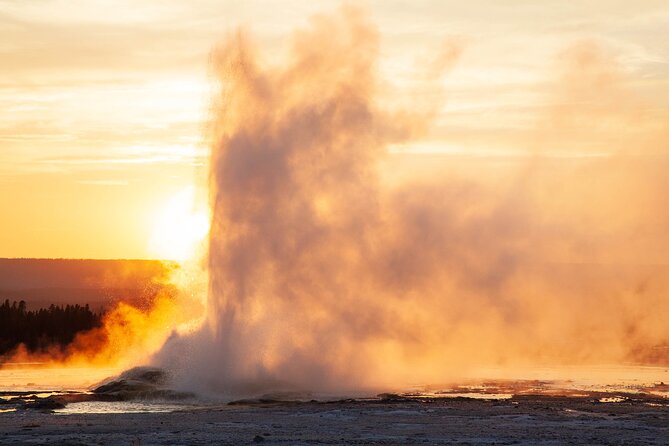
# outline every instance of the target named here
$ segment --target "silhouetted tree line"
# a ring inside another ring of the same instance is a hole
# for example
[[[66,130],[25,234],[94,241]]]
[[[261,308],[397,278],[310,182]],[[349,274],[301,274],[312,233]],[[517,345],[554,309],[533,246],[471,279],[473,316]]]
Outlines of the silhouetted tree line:
[[[89,305],[81,306],[77,304],[61,306],[53,305],[46,309],[27,311],[25,301],[11,303],[6,299],[0,306],[0,355],[9,353],[21,344],[25,345],[29,352],[36,352],[55,345],[64,347],[73,341],[77,333],[99,327],[101,323],[102,313],[96,313],[90,310]]]

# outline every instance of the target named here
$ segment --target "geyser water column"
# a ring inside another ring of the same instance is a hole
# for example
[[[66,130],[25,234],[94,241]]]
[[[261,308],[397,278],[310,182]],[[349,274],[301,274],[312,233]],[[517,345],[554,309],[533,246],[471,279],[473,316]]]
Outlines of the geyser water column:
[[[213,388],[231,395],[283,389],[352,390],[361,384],[361,370],[372,367],[381,371],[385,366],[376,362],[382,342],[388,355],[394,347],[393,337],[403,337],[395,322],[404,318],[402,307],[380,282],[384,280],[379,253],[385,247],[377,165],[388,144],[406,140],[422,127],[432,109],[428,105],[412,112],[393,113],[381,107],[382,86],[377,78],[378,33],[359,10],[343,8],[335,15],[313,17],[310,28],[296,33],[284,65],[266,66],[243,32],[236,34],[214,52],[215,69],[222,89],[215,103],[211,165],[212,222],[209,255],[210,290],[207,325],[190,340],[173,340],[164,353],[171,363],[184,361],[179,375],[189,385]],[[188,360],[169,354],[179,342],[185,342]]]
[[[381,87],[376,76],[379,47],[377,33],[360,12],[346,8],[334,16],[314,18],[310,29],[296,33],[286,65],[270,68],[262,65],[254,49],[240,33],[216,52],[217,71],[221,76],[222,93],[217,109],[216,136],[211,163],[213,223],[209,254],[211,281],[208,325],[227,371],[220,376],[224,383],[243,384],[321,390],[358,385],[360,369],[376,356],[377,338],[395,335],[381,327],[396,309],[384,290],[379,290],[376,273],[378,250],[383,243],[378,229],[382,226],[376,165],[387,144],[408,138],[420,115],[403,114],[400,120],[377,105]]]
[[[378,174],[389,145],[409,141],[427,127],[439,103],[423,99],[407,110],[393,110],[383,105],[393,94],[378,77],[379,35],[362,12],[345,7],[334,15],[313,17],[308,28],[294,33],[287,57],[277,65],[266,64],[243,32],[232,36],[214,52],[214,67],[221,87],[213,106],[211,173],[212,221],[209,250],[210,284],[206,324],[192,336],[172,338],[155,361],[172,369],[179,387],[234,396],[249,396],[271,391],[296,390],[348,394],[361,390],[398,388],[411,384],[439,383],[481,366],[529,366],[540,364],[620,363],[669,339],[669,329],[662,317],[669,309],[669,303],[660,297],[669,290],[667,276],[653,277],[652,291],[638,292],[639,274],[632,269],[588,265],[590,252],[625,252],[628,258],[641,252],[628,236],[648,215],[630,212],[619,226],[608,225],[615,200],[602,213],[592,203],[602,203],[605,196],[591,192],[591,177],[612,181],[605,173],[618,163],[615,158],[589,161],[587,171],[542,170],[542,160],[536,154],[497,182],[485,182],[483,161],[463,175],[421,175],[390,188]],[[452,47],[425,68],[429,83],[458,56]],[[646,177],[648,165],[624,162],[630,176]],[[431,82],[431,98],[441,98],[438,82]],[[612,237],[598,237],[598,229],[607,227]],[[654,230],[666,246],[667,234]]]

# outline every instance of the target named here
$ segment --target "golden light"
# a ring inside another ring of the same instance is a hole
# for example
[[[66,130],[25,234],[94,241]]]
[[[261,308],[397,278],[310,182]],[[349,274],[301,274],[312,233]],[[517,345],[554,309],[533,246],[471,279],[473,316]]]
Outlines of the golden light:
[[[186,187],[171,197],[160,211],[153,228],[149,243],[149,251],[155,257],[166,260],[184,261],[192,258],[197,254],[198,250],[209,231],[209,221],[206,207],[199,205],[196,200],[195,187]]]

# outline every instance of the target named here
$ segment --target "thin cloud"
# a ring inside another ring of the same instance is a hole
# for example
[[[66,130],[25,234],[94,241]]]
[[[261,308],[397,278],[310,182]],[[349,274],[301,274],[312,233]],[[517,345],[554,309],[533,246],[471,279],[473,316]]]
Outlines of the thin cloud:
[[[76,182],[79,184],[87,185],[102,186],[127,186],[131,183],[126,180],[81,180]]]

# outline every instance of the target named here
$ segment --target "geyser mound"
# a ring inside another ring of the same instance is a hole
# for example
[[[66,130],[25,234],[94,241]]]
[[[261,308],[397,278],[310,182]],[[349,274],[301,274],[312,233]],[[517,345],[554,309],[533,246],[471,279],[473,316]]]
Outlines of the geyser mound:
[[[440,102],[439,74],[455,60],[459,51],[452,45],[425,69],[424,85],[434,101],[421,98],[411,110],[396,110],[386,105],[394,94],[378,75],[379,35],[361,12],[346,7],[333,16],[316,16],[308,29],[296,32],[284,63],[273,66],[262,62],[257,51],[242,32],[233,36],[213,54],[221,91],[215,99],[212,130],[211,185],[212,222],[209,250],[210,284],[206,324],[191,336],[171,338],[155,362],[172,370],[178,387],[241,397],[276,391],[306,391],[353,394],[362,391],[388,390],[414,383],[440,383],[476,367],[521,367],[542,364],[623,362],[669,339],[669,330],[657,314],[667,314],[669,304],[657,297],[669,289],[667,277],[652,276],[653,291],[639,292],[637,271],[589,267],[590,252],[622,252],[628,238],[596,237],[597,223],[608,222],[609,212],[596,213],[588,200],[565,204],[562,179],[570,177],[569,190],[576,195],[589,186],[590,178],[617,161],[591,161],[587,176],[580,171],[543,171],[540,156],[509,169],[504,182],[486,181],[479,165],[456,177],[434,168],[429,176],[409,173],[409,180],[390,185],[380,173],[390,145],[411,141],[427,128]],[[605,226],[620,235],[642,220],[629,216],[619,227]],[[641,176],[647,171],[642,163],[638,165]],[[638,251],[632,243],[627,252]]]
[[[170,389],[171,379],[169,372],[159,368],[153,367],[135,367],[125,371],[117,377],[108,379],[96,386],[92,391],[92,400],[109,401],[150,400],[181,400],[193,397],[195,395],[188,393],[175,391]]]

